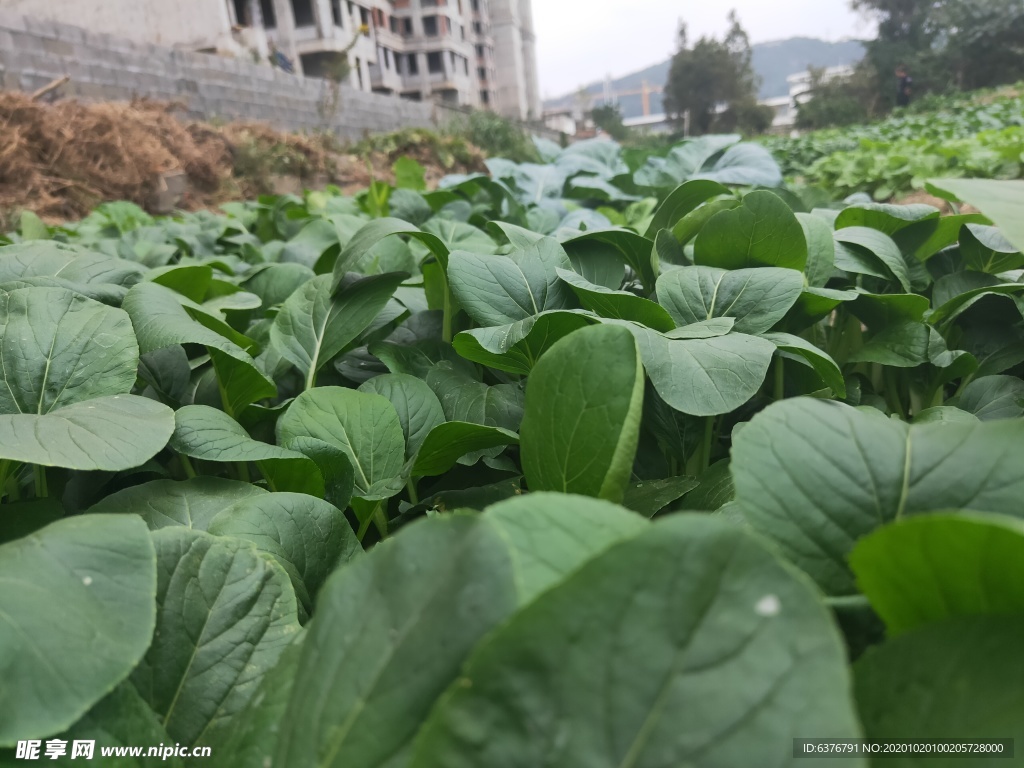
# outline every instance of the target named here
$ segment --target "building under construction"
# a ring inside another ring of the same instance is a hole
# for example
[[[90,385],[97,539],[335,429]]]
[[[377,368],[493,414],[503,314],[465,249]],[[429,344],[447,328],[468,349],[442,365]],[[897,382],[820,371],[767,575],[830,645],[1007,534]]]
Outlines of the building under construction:
[[[140,42],[182,49],[246,57],[285,64],[301,76],[328,76],[337,71],[338,56],[346,56],[349,83],[360,90],[397,94],[412,100],[439,100],[453,105],[486,108],[520,120],[539,118],[541,112],[531,0],[178,0],[172,4],[161,0],[0,0],[0,7]]]

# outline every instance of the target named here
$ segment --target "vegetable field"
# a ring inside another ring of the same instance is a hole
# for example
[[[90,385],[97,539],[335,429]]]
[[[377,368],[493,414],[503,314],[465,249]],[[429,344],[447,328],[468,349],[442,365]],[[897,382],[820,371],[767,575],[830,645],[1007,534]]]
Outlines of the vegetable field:
[[[13,761],[26,742],[94,740],[99,747],[176,745],[169,758],[103,758],[116,765],[190,765],[189,749],[210,747],[209,765],[245,768],[514,768],[870,766],[864,755],[795,759],[793,739],[1013,739],[1024,749],[1024,669],[1016,658],[1024,620],[1024,182],[932,178],[928,188],[958,211],[944,217],[933,207],[832,203],[783,187],[783,173],[766,149],[727,135],[688,141],[659,156],[602,142],[539,146],[544,164],[490,160],[491,175],[451,177],[429,192],[416,162],[398,161],[395,188],[378,182],[356,198],[325,191],[225,205],[222,211],[154,220],[130,204],[107,203],[79,223],[51,229],[29,215],[0,253],[0,654],[0,762]],[[902,755],[879,765],[974,765],[973,759]]]
[[[918,111],[892,117],[875,124],[817,131],[798,138],[771,138],[765,142],[779,160],[786,175],[819,186],[835,196],[844,197],[857,193],[868,193],[878,202],[924,188],[928,179],[940,177],[949,178],[1020,179],[1024,174],[1024,100],[1018,88],[975,96],[931,97],[931,104],[922,104]]]

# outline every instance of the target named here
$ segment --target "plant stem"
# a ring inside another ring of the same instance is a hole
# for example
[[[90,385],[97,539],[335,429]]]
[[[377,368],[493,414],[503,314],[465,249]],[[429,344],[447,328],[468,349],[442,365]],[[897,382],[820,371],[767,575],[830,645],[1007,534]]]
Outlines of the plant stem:
[[[365,518],[361,523],[359,528],[357,532],[357,539],[361,542],[364,540],[365,536],[368,531],[371,521],[372,523],[373,516],[371,515]]]
[[[357,537],[360,542],[363,541],[370,527],[371,523],[377,523],[378,530],[382,531],[382,537],[386,536],[387,528],[387,522],[385,518],[383,528],[381,529],[381,525],[377,518],[382,515],[382,502],[378,502],[369,512],[365,517],[360,519],[360,526],[357,533]],[[358,514],[359,507],[354,507]]]
[[[388,537],[388,521],[383,511],[383,505],[381,504],[376,507],[372,518],[380,534],[382,539]]]
[[[442,341],[448,344],[452,344],[453,334],[453,312],[451,292],[447,277],[442,266],[442,274],[444,293],[443,322],[442,329]]]
[[[714,444],[716,417],[710,416],[705,419],[705,428],[702,455],[701,475],[709,469],[711,462],[711,456]]]
[[[188,457],[183,454],[179,454],[180,462],[187,478],[190,479],[197,477],[195,470]]]
[[[975,377],[973,373],[964,377],[960,385],[954,395],[954,397],[959,397],[970,383],[973,381]]]
[[[0,499],[1,501],[6,491],[7,482],[11,472],[11,462],[8,460],[0,460]]]
[[[48,494],[46,472],[45,467],[38,465],[33,466],[35,493],[37,499],[47,498]]]
[[[234,465],[235,471],[240,481],[248,483],[251,479],[247,463],[243,462],[235,462]]]
[[[680,466],[678,458],[674,455],[669,458],[670,477],[675,477],[679,476],[680,472]]]
[[[903,419],[906,419],[906,412],[901,401],[899,380],[896,371],[890,367],[886,367],[883,372],[885,394],[885,398],[892,412],[898,415]]]
[[[776,402],[785,398],[784,360],[780,355],[775,360],[774,379],[774,398]]]
[[[410,503],[414,505],[419,504],[419,498],[417,492],[415,479],[411,477],[410,478],[407,483],[407,490],[409,495]]]
[[[309,372],[306,377],[305,388],[306,391],[313,389],[315,387],[316,375],[316,370],[315,365],[311,365]]]
[[[8,491],[9,501],[13,503],[21,500],[21,492],[19,479],[16,471],[10,478]]]
[[[278,490],[271,474],[267,469],[265,462],[256,462],[257,469],[265,481],[269,490],[272,492],[278,492]]]

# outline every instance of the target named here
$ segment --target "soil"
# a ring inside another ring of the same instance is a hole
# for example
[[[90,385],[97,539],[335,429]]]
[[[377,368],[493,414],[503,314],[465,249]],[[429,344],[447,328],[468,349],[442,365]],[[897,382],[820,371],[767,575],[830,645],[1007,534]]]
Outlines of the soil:
[[[930,194],[926,191],[920,190],[897,198],[893,198],[892,202],[899,205],[925,204],[939,209],[944,215],[953,213],[953,208],[947,201]],[[961,204],[959,208],[960,213],[966,214],[980,212],[975,208],[967,204]]]
[[[130,103],[86,104],[71,100],[46,105],[22,93],[0,92],[0,218],[7,220],[23,210],[30,210],[51,223],[80,218],[102,201],[130,200],[154,213],[166,213],[160,193],[167,177],[186,175],[185,194],[174,205],[183,211],[210,208],[227,201],[253,198],[262,194],[338,185],[347,195],[368,186],[373,179],[392,181],[391,165],[397,157],[394,152],[367,151],[358,155],[331,136],[284,133],[259,123],[229,123],[221,125],[183,120],[181,105],[141,100]],[[426,169],[428,184],[450,173],[470,173],[484,170],[484,155],[474,148],[455,157],[436,150],[436,138],[411,153]]]

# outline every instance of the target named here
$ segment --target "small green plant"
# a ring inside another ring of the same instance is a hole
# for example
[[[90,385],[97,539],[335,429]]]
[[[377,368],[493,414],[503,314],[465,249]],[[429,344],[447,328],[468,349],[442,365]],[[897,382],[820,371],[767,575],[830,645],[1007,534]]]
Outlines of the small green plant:
[[[444,134],[457,139],[462,139],[479,148],[488,156],[507,158],[516,162],[537,162],[540,158],[527,132],[520,124],[489,111],[474,111],[467,115],[454,119],[444,128]]]

